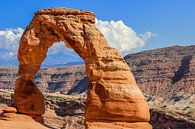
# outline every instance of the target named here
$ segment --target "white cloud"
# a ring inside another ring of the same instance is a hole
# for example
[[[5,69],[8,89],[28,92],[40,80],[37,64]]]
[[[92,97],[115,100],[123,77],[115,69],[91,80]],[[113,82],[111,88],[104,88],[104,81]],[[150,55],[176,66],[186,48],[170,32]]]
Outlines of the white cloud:
[[[73,50],[66,47],[67,46],[63,43],[65,42],[56,42],[58,43],[54,43],[50,49],[49,47],[49,51],[48,55],[53,55],[59,53],[65,53],[63,54],[70,52],[74,51]]]
[[[106,21],[96,20],[96,25],[98,29],[102,32],[108,41],[111,47],[117,48],[120,52],[125,53],[127,53],[136,48],[138,48],[143,47],[148,39],[150,39],[153,34],[154,33],[148,32],[138,35],[134,30],[124,24],[123,21]],[[9,63],[9,61],[17,61],[17,55],[19,43],[19,41],[24,31],[22,28],[12,29],[11,27],[10,29],[0,30],[0,62],[1,62],[5,61]],[[72,60],[73,61],[78,61],[80,58],[70,49],[66,48],[65,44],[63,43],[56,43],[49,49],[48,56],[52,56],[56,58],[64,57],[64,61],[68,58]],[[70,56],[68,57],[66,59],[66,56]]]
[[[119,50],[119,51],[123,53],[127,53],[136,48],[140,48],[144,46],[147,40],[150,39],[153,34],[152,32],[147,32],[143,34],[138,34],[131,28],[124,24],[122,20],[116,21],[107,21],[97,20],[96,18],[96,27],[103,33],[105,37],[108,41],[110,46],[115,48]]]
[[[20,39],[24,31],[24,29],[20,28],[15,29],[9,28],[10,29],[0,30],[0,51],[1,57],[0,55],[0,60],[12,60],[17,59],[17,55],[19,44]],[[48,55],[52,55],[60,53],[66,53],[71,51],[71,49],[65,48],[67,47],[63,44],[65,43],[55,43],[50,49]]]
[[[0,30],[0,50],[5,52],[3,53],[1,52],[0,60],[1,59],[16,59],[17,56],[18,46],[19,41],[22,35],[24,30],[21,28],[14,29],[10,28],[11,29]]]

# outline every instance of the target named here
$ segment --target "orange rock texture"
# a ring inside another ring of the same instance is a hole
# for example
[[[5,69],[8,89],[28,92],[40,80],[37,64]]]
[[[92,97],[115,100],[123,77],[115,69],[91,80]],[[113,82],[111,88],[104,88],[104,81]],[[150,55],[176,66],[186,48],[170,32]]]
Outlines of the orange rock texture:
[[[14,100],[14,104],[18,111],[19,112],[27,114],[40,115],[44,113],[44,98],[34,82],[33,78],[40,68],[42,63],[46,56],[48,50],[55,42],[63,41],[67,47],[72,49],[84,60],[86,68],[87,75],[90,79],[90,83],[88,89],[87,103],[85,115],[85,124],[87,129],[150,129],[152,128],[148,122],[150,118],[148,105],[145,99],[137,85],[133,76],[128,66],[122,56],[116,49],[109,47],[107,41],[99,30],[95,26],[95,16],[93,12],[62,8],[49,8],[51,9],[46,9],[36,12],[30,24],[26,29],[21,39],[18,53],[19,65],[19,77],[16,82]]]
[[[25,115],[21,114],[9,113],[4,113],[0,115],[0,129],[49,129],[40,123],[36,121],[35,120],[38,118],[35,118],[32,116]],[[37,117],[36,115],[35,117]],[[40,119],[39,117],[38,120],[39,119]]]

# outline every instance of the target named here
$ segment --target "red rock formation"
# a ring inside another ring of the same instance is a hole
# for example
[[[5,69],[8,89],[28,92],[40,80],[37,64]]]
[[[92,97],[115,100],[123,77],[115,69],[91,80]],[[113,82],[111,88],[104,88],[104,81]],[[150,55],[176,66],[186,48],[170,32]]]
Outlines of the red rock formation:
[[[139,87],[144,93],[155,96],[159,96],[165,99],[173,97],[173,95],[177,94],[179,92],[184,92],[187,94],[193,94],[195,91],[195,45],[191,45],[193,46],[175,46],[171,47],[163,48],[147,51],[142,52],[134,54],[130,54],[125,57],[125,59],[127,63],[133,70],[132,70],[134,74]]]
[[[21,39],[18,53],[19,65],[19,77],[16,82],[14,99],[14,103],[18,111],[19,112],[29,114],[38,114],[40,115],[44,113],[44,100],[43,96],[34,83],[33,78],[40,68],[41,64],[45,58],[49,47],[50,47],[56,42],[61,41],[65,42],[66,46],[75,50],[80,57],[82,57],[85,62],[87,75],[91,81],[88,90],[87,104],[85,116],[86,120],[86,128],[91,129],[103,128],[110,129],[119,129],[117,128],[125,129],[129,128],[134,129],[152,129],[148,122],[150,118],[148,106],[143,95],[137,86],[134,78],[127,64],[119,52],[115,49],[109,47],[106,40],[100,31],[94,26],[95,17],[92,12],[61,8],[57,9],[47,9],[36,12],[34,17],[30,24],[26,29]]]
[[[34,118],[31,116],[21,114],[9,113],[3,112],[5,113],[0,114],[0,126],[1,124],[0,128],[3,129],[49,129],[47,128],[43,125],[42,125],[34,120],[37,119],[41,119],[36,116],[34,116],[38,118]]]
[[[45,96],[46,98],[46,112],[43,116],[44,120],[44,125],[46,125],[49,127],[59,129],[63,128],[72,129],[85,129],[84,124],[83,126],[84,119],[84,115],[83,117],[84,112],[85,104],[86,101],[84,96],[68,96],[52,94],[50,94]],[[157,98],[155,97],[151,98],[149,102],[151,109],[150,108],[151,114],[151,118],[150,122],[153,126],[153,129],[162,129],[166,128],[181,129],[194,129],[195,127],[195,114],[193,118],[193,110],[187,110],[182,107],[178,111],[178,106],[174,109],[175,108],[170,108],[170,110],[161,106],[161,103],[163,102],[159,102],[158,106],[154,106],[157,104],[151,103],[152,99]],[[178,104],[180,105],[184,104],[188,107],[187,109],[193,108],[193,100],[189,100],[189,95],[182,99],[187,101]],[[0,92],[0,96],[8,96],[5,98],[7,102],[7,97],[11,99],[11,92],[1,90]],[[0,114],[2,112],[1,109],[6,109],[6,105],[0,103]],[[171,106],[174,104],[172,103],[167,103],[167,107]],[[0,125],[5,122],[6,121],[0,121]],[[187,104],[191,102],[191,105]],[[1,119],[1,115],[0,116],[0,120]],[[5,129],[9,129],[11,128],[7,128]],[[193,98],[192,95],[191,98]],[[19,121],[22,119],[18,120]],[[12,122],[7,122],[10,123]]]

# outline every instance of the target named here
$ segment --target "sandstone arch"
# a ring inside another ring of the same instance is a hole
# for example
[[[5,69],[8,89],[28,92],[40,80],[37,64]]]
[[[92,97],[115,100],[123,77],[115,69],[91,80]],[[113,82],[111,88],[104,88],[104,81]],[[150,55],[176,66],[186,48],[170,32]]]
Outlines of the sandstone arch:
[[[16,81],[14,100],[14,103],[18,111],[22,113],[40,115],[44,113],[44,100],[43,96],[36,86],[33,80],[34,76],[40,68],[41,64],[45,58],[49,47],[51,47],[53,43],[60,41],[64,41],[67,47],[74,49],[77,54],[84,60],[86,68],[87,74],[90,80],[85,117],[86,119],[86,127],[90,129],[117,129],[122,128],[126,129],[130,128],[137,129],[149,129],[152,127],[148,124],[149,118],[149,109],[144,97],[137,86],[134,78],[128,66],[119,52],[115,49],[109,47],[104,37],[101,33],[95,26],[95,16],[92,12],[63,8],[53,8],[51,9],[46,9],[36,12],[30,24],[26,29],[21,39],[18,53],[19,65],[19,77]]]

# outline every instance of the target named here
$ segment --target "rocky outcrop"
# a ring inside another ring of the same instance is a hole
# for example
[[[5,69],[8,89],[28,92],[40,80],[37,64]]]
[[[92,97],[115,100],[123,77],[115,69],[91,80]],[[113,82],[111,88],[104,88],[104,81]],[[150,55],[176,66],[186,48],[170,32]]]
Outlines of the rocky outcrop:
[[[187,46],[185,47],[177,46],[146,51],[134,54],[130,54],[125,57],[127,64],[131,67],[134,74],[139,87],[144,93],[149,94],[154,96],[158,96],[164,99],[166,99],[170,98],[179,92],[183,92],[191,94],[195,92],[195,47],[194,45],[192,46]]]
[[[158,109],[151,109],[151,121],[150,121],[153,126],[154,129],[194,129],[195,127],[195,121],[187,120],[182,117],[183,116],[177,115],[173,115],[172,113],[172,115],[166,111],[165,111]]]
[[[18,71],[17,67],[7,66],[0,66],[0,89],[13,89],[15,84],[15,80],[17,79],[18,75],[17,71]]]
[[[2,115],[1,113],[0,120],[1,129],[49,129],[43,125],[42,125],[34,120],[32,117],[26,115],[11,113],[3,113]]]
[[[119,52],[115,49],[109,47],[104,37],[101,33],[95,26],[95,15],[91,12],[62,8],[54,9],[47,9],[36,12],[30,24],[26,29],[21,39],[18,53],[19,65],[19,72],[18,70],[19,77],[16,82],[14,98],[14,104],[19,112],[27,114],[31,114],[40,115],[44,113],[44,97],[36,86],[33,79],[40,68],[41,64],[45,58],[48,50],[55,42],[61,41],[65,42],[66,46],[73,49],[85,62],[86,72],[89,79],[90,80],[88,88],[87,103],[85,110],[85,124],[87,129],[107,128],[112,129],[125,128],[138,129],[142,128],[147,129],[152,129],[148,122],[150,118],[149,109],[145,98],[140,91],[128,66]]]
[[[78,65],[74,66],[67,66],[55,67],[41,68],[35,77],[35,81],[38,88],[44,93],[53,93],[68,94],[72,94],[70,95],[76,94],[85,93],[88,85],[89,79],[87,78],[84,65]],[[17,74],[18,68],[16,67],[4,66],[0,66],[0,89],[14,89],[15,81],[18,77],[18,72]]]
[[[48,127],[60,129],[85,129],[84,124],[84,110],[86,101],[86,97],[82,95],[74,96],[70,96],[58,94],[45,94],[46,106],[46,112],[43,116],[44,120],[44,125],[47,125]],[[195,127],[195,116],[193,119],[192,114],[188,114],[190,113],[189,111],[186,115],[182,109],[180,113],[177,108],[181,105],[181,103],[177,105],[175,109],[164,109],[166,108],[160,106],[162,102],[158,102],[160,103],[156,105],[153,105],[155,104],[150,102],[152,100],[147,97],[150,101],[149,102],[151,109],[150,108],[151,118],[150,123],[152,124],[153,128],[154,129],[164,129],[168,128],[175,129],[194,129]],[[11,92],[7,91],[1,90],[0,95],[6,96],[6,100],[11,98]],[[191,100],[190,102],[188,97],[185,102],[181,102],[185,104],[187,103],[192,103],[195,101]],[[167,106],[172,105],[172,103],[166,103]],[[1,108],[1,103],[0,105],[0,110]],[[4,107],[2,109],[5,109],[5,105]],[[1,109],[0,111],[1,114]]]
[[[42,123],[43,125],[43,121],[44,122],[42,117],[40,116],[32,116],[34,115],[29,116],[21,114],[16,114],[17,111],[16,108],[12,107],[7,107],[3,109],[3,110],[1,108],[1,105],[0,108],[0,121],[1,129],[36,129],[34,128],[39,129],[49,129],[44,126],[40,124]],[[1,112],[1,109],[3,111]]]

